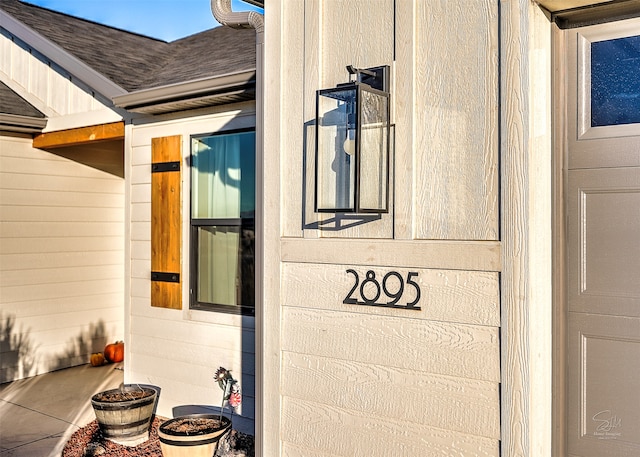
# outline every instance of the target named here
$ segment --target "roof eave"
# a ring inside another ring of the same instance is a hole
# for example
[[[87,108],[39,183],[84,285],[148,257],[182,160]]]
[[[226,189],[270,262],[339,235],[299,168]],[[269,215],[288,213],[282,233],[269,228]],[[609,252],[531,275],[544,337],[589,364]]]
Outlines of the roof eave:
[[[252,70],[237,72],[190,81],[141,90],[117,96],[112,99],[116,107],[122,108],[132,112],[156,114],[187,109],[193,106],[194,102],[198,102],[202,106],[212,106],[217,104],[216,99],[227,100],[234,96],[241,100],[244,94],[249,94],[254,90],[256,71]]]
[[[264,8],[264,0],[243,0],[244,2],[252,5],[257,7]]]
[[[549,11],[553,13],[561,11],[585,7],[590,7],[599,4],[608,3],[613,0],[535,0],[538,4]]]
[[[0,113],[0,130],[22,133],[38,133],[43,130],[47,123],[47,118],[38,118],[27,116]]]
[[[62,48],[4,11],[0,9],[0,26],[43,55],[64,69],[97,92],[110,99],[116,96],[127,93],[127,91]]]

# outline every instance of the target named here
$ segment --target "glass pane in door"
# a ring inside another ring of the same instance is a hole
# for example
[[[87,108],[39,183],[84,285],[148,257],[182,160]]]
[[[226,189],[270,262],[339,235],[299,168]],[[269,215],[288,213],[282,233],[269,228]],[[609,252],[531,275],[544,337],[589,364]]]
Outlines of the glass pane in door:
[[[631,36],[623,38],[591,42],[591,123],[592,127],[640,123],[640,36]]]

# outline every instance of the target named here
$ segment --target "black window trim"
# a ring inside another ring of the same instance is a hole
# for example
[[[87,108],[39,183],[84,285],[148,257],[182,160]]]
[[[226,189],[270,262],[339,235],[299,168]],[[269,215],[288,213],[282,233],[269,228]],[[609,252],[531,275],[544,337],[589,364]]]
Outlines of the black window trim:
[[[190,273],[189,276],[189,309],[240,315],[247,316],[255,316],[255,287],[254,290],[254,302],[252,306],[232,306],[220,304],[198,302],[196,298],[196,292],[198,240],[197,233],[198,227],[211,226],[253,228],[255,237],[255,216],[252,218],[229,218],[193,219],[193,210],[192,206],[193,200],[193,179],[192,170],[193,140],[215,136],[251,132],[255,134],[256,130],[254,126],[246,128],[225,130],[210,133],[190,135],[190,139],[189,164],[190,168],[189,173],[190,187],[189,204],[189,225],[190,223],[189,254]],[[254,251],[254,272],[255,270],[255,249]],[[258,196],[256,191],[255,199],[257,200]],[[254,160],[256,160],[255,151],[254,152]],[[254,278],[254,286],[256,282],[256,278]],[[254,168],[257,164],[254,162]]]

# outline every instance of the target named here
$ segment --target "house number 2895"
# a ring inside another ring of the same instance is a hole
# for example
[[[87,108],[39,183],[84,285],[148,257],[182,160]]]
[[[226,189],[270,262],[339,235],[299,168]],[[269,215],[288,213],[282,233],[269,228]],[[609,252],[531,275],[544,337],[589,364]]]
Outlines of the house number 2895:
[[[412,279],[417,277],[419,273],[413,272],[408,272],[406,279],[396,271],[390,271],[380,280],[376,277],[376,273],[371,270],[367,271],[365,278],[361,281],[360,277],[356,271],[348,268],[345,272],[354,276],[354,283],[351,289],[343,301],[344,304],[351,304],[377,306],[418,310],[422,309],[418,306],[421,296],[421,292],[419,284]],[[405,291],[405,285],[415,290],[415,300],[405,303],[400,303]],[[384,294],[385,298],[380,298]],[[357,298],[358,294],[361,300]]]

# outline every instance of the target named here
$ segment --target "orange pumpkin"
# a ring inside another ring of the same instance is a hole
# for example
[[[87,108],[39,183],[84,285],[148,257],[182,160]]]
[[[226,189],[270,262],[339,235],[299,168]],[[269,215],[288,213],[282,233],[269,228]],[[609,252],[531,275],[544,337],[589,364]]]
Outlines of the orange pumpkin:
[[[109,362],[117,363],[118,362],[122,362],[124,358],[124,341],[117,341],[117,342],[109,344],[105,347],[104,354],[106,358]]]
[[[91,366],[95,367],[104,365],[106,362],[104,355],[100,352],[96,353],[91,354],[90,361]]]

